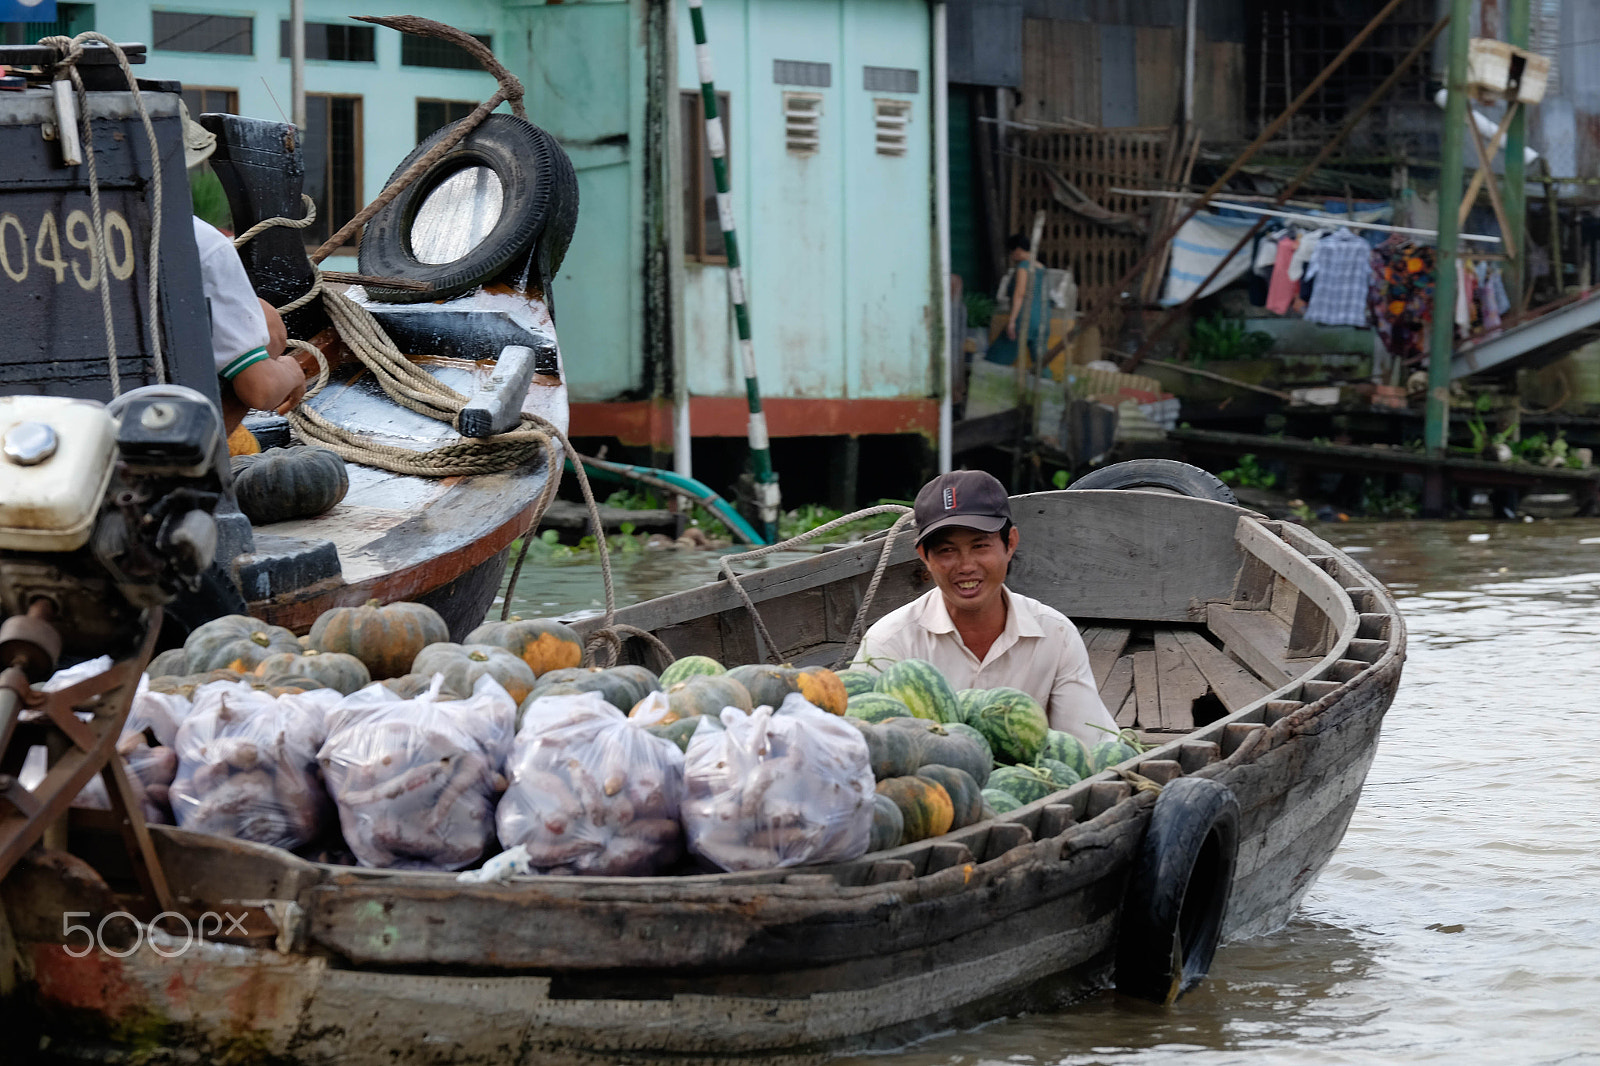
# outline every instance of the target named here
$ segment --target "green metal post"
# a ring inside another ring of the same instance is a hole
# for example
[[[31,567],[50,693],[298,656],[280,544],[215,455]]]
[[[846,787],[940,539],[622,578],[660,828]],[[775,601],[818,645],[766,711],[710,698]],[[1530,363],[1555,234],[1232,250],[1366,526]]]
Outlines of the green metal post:
[[[1439,173],[1437,266],[1426,406],[1425,443],[1430,454],[1442,455],[1447,444],[1449,412],[1448,405],[1454,344],[1457,255],[1460,229],[1458,215],[1463,192],[1463,141],[1467,116],[1467,62],[1470,34],[1471,0],[1453,0],[1448,39],[1447,105],[1445,110],[1441,168]],[[1444,508],[1442,481],[1428,486],[1424,501],[1424,512],[1440,514]]]
[[[1519,107],[1507,131],[1504,168],[1505,186],[1503,198],[1510,232],[1504,234],[1506,251],[1513,257],[1505,265],[1513,307],[1520,307],[1525,275],[1524,270],[1526,219],[1526,179],[1524,154],[1526,141],[1526,107]],[[1507,12],[1507,43],[1526,50],[1530,39],[1530,0],[1510,0]]]
[[[724,237],[727,261],[729,296],[733,309],[749,408],[748,435],[751,469],[759,512],[767,543],[776,543],[781,499],[777,476],[772,467],[769,438],[761,397],[751,337],[746,287],[738,250],[726,153],[726,137],[718,108],[711,57],[703,19],[702,0],[689,0],[705,123],[706,141],[711,154],[716,188],[719,223]]]

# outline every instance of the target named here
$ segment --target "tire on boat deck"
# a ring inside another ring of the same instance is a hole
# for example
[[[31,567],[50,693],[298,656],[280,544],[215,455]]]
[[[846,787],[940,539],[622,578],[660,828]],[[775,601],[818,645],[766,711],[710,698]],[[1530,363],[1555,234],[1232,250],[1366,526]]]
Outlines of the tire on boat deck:
[[[1069,489],[1157,489],[1180,495],[1236,505],[1238,501],[1231,488],[1214,475],[1194,465],[1167,459],[1137,459],[1117,463],[1094,470],[1073,482]]]
[[[1229,788],[1208,778],[1181,777],[1166,785],[1158,799],[1131,874],[1119,931],[1114,983],[1120,992],[1167,1005],[1192,988],[1207,974],[1221,937],[1235,870],[1240,829],[1240,809]]]

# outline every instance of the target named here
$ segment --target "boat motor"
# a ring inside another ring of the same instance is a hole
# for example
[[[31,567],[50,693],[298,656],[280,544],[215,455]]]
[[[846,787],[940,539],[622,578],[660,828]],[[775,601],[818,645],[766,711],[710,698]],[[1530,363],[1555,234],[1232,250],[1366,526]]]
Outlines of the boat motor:
[[[198,391],[178,386],[154,385],[128,392],[109,404],[51,396],[0,396],[0,616],[0,666],[19,660],[34,684],[49,676],[59,654],[73,660],[109,652],[116,659],[138,648],[145,636],[141,613],[197,589],[217,550],[217,525],[211,514],[232,483],[228,454],[218,409]],[[53,629],[57,655],[48,654]]]

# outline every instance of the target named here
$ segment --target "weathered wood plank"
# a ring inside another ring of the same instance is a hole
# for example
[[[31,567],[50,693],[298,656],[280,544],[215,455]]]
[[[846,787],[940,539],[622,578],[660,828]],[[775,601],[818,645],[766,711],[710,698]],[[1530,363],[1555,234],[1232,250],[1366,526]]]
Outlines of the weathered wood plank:
[[[1206,694],[1208,684],[1183,647],[1176,632],[1169,630],[1160,630],[1154,633],[1155,652],[1158,675],[1160,729],[1189,731],[1194,728],[1193,702]]]
[[[1124,655],[1117,660],[1104,683],[1100,685],[1099,693],[1105,706],[1115,714],[1121,707],[1131,690],[1133,683],[1133,661],[1131,655]]]
[[[1204,678],[1211,690],[1230,713],[1249,705],[1267,694],[1271,690],[1259,679],[1215,647],[1200,634],[1190,631],[1173,631],[1174,637]]]
[[[1134,692],[1137,705],[1137,721],[1149,729],[1161,721],[1159,687],[1156,654],[1152,648],[1135,652],[1132,657],[1133,661]]]
[[[1131,628],[1124,626],[1095,626],[1083,628],[1080,634],[1084,640],[1097,689],[1104,686],[1115,664],[1122,654],[1131,634]]]
[[[1213,604],[1208,612],[1208,626],[1224,643],[1225,650],[1236,658],[1274,689],[1300,676],[1316,664],[1314,659],[1291,660],[1286,654],[1289,630],[1286,624],[1268,611],[1241,611]]]

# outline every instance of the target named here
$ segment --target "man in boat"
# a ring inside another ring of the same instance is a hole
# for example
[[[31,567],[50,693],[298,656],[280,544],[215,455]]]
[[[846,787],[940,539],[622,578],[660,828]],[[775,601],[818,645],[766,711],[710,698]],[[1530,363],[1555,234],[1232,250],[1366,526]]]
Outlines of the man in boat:
[[[1045,709],[1053,728],[1070,733],[1091,746],[1118,728],[1099,697],[1084,643],[1073,622],[1048,605],[1009,590],[1004,583],[1021,535],[1012,520],[1008,497],[1002,484],[986,472],[965,470],[943,474],[924,486],[915,500],[916,546],[937,587],[914,601],[884,616],[866,632],[855,665],[870,666],[877,660],[924,659],[941,672],[956,689],[1012,687],[1031,694]]]
[[[306,378],[296,359],[285,354],[287,332],[276,309],[256,295],[231,239],[209,223],[195,216],[193,226],[200,262],[203,288],[210,315],[215,364],[222,383],[223,414],[227,432],[232,433],[249,409],[285,413],[300,402],[306,389]],[[215,136],[191,120],[183,108],[186,165],[192,173],[215,149]]]

